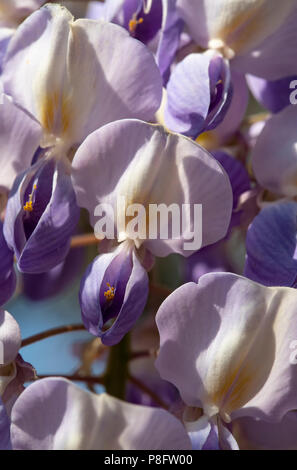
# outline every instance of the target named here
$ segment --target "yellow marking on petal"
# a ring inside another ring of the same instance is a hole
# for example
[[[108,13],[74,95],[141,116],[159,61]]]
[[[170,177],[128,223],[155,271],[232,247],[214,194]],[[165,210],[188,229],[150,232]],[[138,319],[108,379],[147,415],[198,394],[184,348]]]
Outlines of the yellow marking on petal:
[[[111,286],[110,283],[106,283],[108,287],[108,291],[107,289],[104,293],[104,295],[107,301],[109,301],[113,300],[113,299],[115,295],[115,287]]]
[[[57,91],[53,93],[45,96],[42,103],[41,108],[41,117],[40,119],[41,123],[46,131],[50,133],[53,133],[54,129],[55,119],[55,114],[58,108],[59,99],[59,95]]]
[[[196,142],[208,150],[213,150],[219,147],[219,140],[217,135],[216,135],[214,131],[206,131],[201,134],[196,138]]]
[[[135,34],[137,26],[142,23],[143,23],[144,20],[141,16],[138,20],[137,18],[137,14],[135,12],[129,22],[129,30],[131,34]]]
[[[24,211],[28,212],[32,212],[33,210],[33,199],[34,193],[37,188],[37,186],[38,185],[34,184],[32,192],[29,194],[29,198],[28,200],[23,207]]]

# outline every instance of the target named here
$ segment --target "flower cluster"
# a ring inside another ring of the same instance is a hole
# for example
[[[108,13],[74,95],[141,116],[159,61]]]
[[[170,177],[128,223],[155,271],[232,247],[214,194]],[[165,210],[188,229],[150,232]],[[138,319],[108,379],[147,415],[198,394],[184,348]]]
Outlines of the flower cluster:
[[[297,1],[247,0],[117,0],[78,2],[72,13],[58,3],[39,0],[0,0],[0,449],[223,450],[248,449],[297,449],[297,156]],[[69,325],[22,340],[20,328],[14,316],[12,296],[28,296],[33,302],[64,292],[70,285],[78,300],[83,324]],[[22,357],[18,350],[48,336],[74,330],[86,330],[91,337],[76,350],[82,365],[73,375],[44,376]],[[101,375],[92,374],[93,363],[98,360],[106,371]]]

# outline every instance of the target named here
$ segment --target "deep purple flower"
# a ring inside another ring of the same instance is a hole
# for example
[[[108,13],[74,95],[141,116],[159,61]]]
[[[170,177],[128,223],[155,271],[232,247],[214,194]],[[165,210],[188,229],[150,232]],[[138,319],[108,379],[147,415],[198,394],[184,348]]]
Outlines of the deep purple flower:
[[[166,126],[176,132],[195,138],[202,132],[213,129],[218,126],[223,119],[229,107],[232,97],[232,90],[230,72],[228,64],[221,55],[210,51],[200,54],[190,54],[176,66],[170,77],[167,87],[167,98],[164,117]]]
[[[274,109],[281,109],[289,98],[284,96],[287,77],[297,75],[297,66],[291,59],[297,44],[297,37],[295,28],[297,9],[293,1],[288,0],[273,10],[268,0],[259,3],[248,0],[228,0],[211,2],[190,0],[177,0],[176,13],[184,21],[192,39],[202,51],[221,56],[228,71],[229,82],[233,84],[233,76],[242,81],[246,73],[265,78],[266,93],[262,92],[258,77],[255,81],[255,92],[265,104]],[[208,69],[200,57],[206,53],[198,54],[193,45],[191,53],[175,66],[168,83],[168,93],[165,111],[165,123],[171,129],[196,138],[203,130],[214,128],[222,121],[223,126],[219,134],[220,139],[238,128],[244,113],[246,102],[245,95],[238,95],[237,113],[231,112],[229,116],[227,110],[232,94],[223,94],[219,102],[215,99],[217,107],[212,127],[208,127],[207,113],[213,92],[213,87],[209,84]],[[219,85],[225,90],[224,72],[218,79],[216,97],[220,98]],[[224,114],[233,124],[224,129]],[[280,98],[280,90],[283,90],[283,99]],[[214,109],[209,118],[213,119]],[[175,57],[171,57],[172,63]]]
[[[89,265],[83,278],[81,283],[80,294],[80,302],[83,320],[86,327],[93,335],[100,336],[103,343],[107,345],[111,345],[119,342],[122,338],[132,327],[140,314],[142,313],[146,303],[148,294],[148,278],[146,270],[141,264],[135,251],[132,243],[124,242],[113,252],[99,256]]]
[[[293,202],[282,202],[271,204],[263,208],[253,221],[248,230],[246,240],[246,250],[247,254],[244,275],[255,281],[268,286],[280,286],[297,287],[297,258],[296,254],[297,214],[297,203]]]
[[[78,220],[80,211],[77,205],[70,177],[62,162],[57,163],[52,159],[45,159],[40,160],[24,173],[17,177],[8,200],[4,225],[4,234],[9,247],[14,251],[17,261],[18,267],[21,272],[40,273],[47,271],[62,262],[67,254],[70,247],[70,237],[74,233]]]
[[[3,233],[3,225],[0,220],[0,254],[1,252],[0,261],[0,305],[3,305],[13,295],[16,285],[16,276],[13,265],[14,263],[14,258],[13,253],[8,247],[5,239]]]

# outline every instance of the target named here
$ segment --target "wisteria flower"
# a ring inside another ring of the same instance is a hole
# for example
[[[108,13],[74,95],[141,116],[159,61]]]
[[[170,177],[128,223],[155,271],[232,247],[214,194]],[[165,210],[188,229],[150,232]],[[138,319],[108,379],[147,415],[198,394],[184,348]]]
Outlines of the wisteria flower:
[[[171,382],[177,387],[187,407],[184,414],[184,421],[192,441],[193,447],[197,449],[235,449],[239,447],[232,434],[232,424],[237,418],[249,417],[265,423],[278,423],[290,412],[296,409],[296,361],[291,360],[293,341],[296,341],[296,290],[282,287],[266,287],[234,274],[228,273],[212,273],[201,277],[198,284],[190,283],[179,288],[164,301],[158,312],[156,320],[160,335],[160,350],[156,364],[162,378]]]
[[[294,1],[288,0],[272,9],[269,1],[257,2],[248,0],[207,2],[201,1],[178,0],[176,8],[178,13],[185,23],[193,41],[197,46],[192,47],[193,54],[186,55],[173,69],[167,87],[168,92],[164,118],[167,126],[174,131],[196,138],[201,132],[218,127],[225,115],[228,116],[229,128],[220,130],[219,135],[227,137],[237,129],[244,115],[247,103],[245,90],[242,96],[241,105],[233,108],[228,115],[228,109],[231,99],[231,82],[237,89],[245,83],[244,76],[247,73],[264,78],[266,89],[271,90],[269,97],[262,89],[262,82],[251,76],[249,81],[256,96],[266,104],[274,109],[281,109],[285,98],[279,98],[279,89],[284,95],[290,77],[297,74],[296,66],[287,54],[283,54],[284,49],[292,52],[297,43],[297,38],[292,16],[296,19],[297,11]],[[220,73],[218,68],[208,66],[205,62],[207,57],[223,64]],[[268,83],[266,79],[283,81]],[[278,61],[272,60],[275,55],[279,57]],[[274,100],[270,94],[277,95]]]
[[[117,343],[134,323],[144,308],[148,292],[147,270],[151,268],[153,256],[166,256],[173,252],[188,256],[199,248],[214,243],[225,235],[229,224],[232,204],[232,193],[228,177],[217,161],[199,146],[188,139],[178,135],[166,133],[162,127],[135,120],[121,120],[103,127],[89,136],[77,151],[73,161],[73,179],[79,205],[88,209],[91,222],[99,239],[105,237],[106,223],[110,229],[109,239],[115,238],[118,243],[114,251],[99,256],[89,267],[81,284],[80,299],[83,317],[86,326],[92,334],[99,335],[105,344]],[[158,206],[177,210],[179,224],[183,203],[190,209],[184,216],[179,233],[175,233],[170,221],[173,216],[161,219],[160,225],[151,223],[150,208]],[[191,204],[202,204],[202,225],[197,212]],[[106,217],[96,220],[99,215],[104,209]],[[104,326],[115,319],[114,323],[105,331]],[[130,219],[138,212],[137,221]]]
[[[83,19],[75,21],[66,9],[57,5],[46,5],[28,18],[18,29],[11,41],[4,61],[2,79],[5,93],[12,96],[15,104],[31,114],[32,120],[15,123],[16,130],[21,133],[23,140],[31,146],[23,156],[21,142],[16,141],[8,122],[3,130],[4,152],[12,146],[14,151],[6,164],[9,175],[24,167],[28,168],[31,163],[35,164],[24,172],[15,183],[7,208],[4,231],[7,242],[16,254],[19,270],[32,273],[43,272],[54,267],[63,260],[69,248],[69,239],[75,228],[79,214],[70,180],[70,162],[77,147],[89,133],[112,120],[129,117],[151,119],[159,105],[161,94],[161,78],[152,55],[143,45],[118,26],[102,21],[94,21]],[[8,121],[12,115],[22,115],[20,110],[9,102],[9,111],[3,110]],[[38,251],[42,243],[44,251]]]
[[[18,353],[21,346],[21,337],[19,325],[9,312],[0,309],[0,397],[5,406],[7,412],[9,412],[14,403],[17,398],[24,390],[24,383],[31,380],[34,380],[36,376],[34,368],[28,363],[24,361],[19,353]]]

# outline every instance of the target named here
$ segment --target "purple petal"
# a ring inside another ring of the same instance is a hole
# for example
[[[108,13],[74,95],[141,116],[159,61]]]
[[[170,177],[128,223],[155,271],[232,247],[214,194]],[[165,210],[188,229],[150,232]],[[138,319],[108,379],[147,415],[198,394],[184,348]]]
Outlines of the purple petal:
[[[297,71],[296,61],[292,60],[295,55],[297,44],[297,32],[296,28],[297,14],[297,9],[294,1],[292,4],[293,8],[291,12],[281,26],[248,53],[234,59],[234,66],[243,73],[247,73],[264,78],[268,80],[276,80],[293,75],[296,75]],[[279,9],[274,10],[276,13],[282,9],[283,4],[279,4]],[[290,6],[288,1],[287,6]]]
[[[54,137],[61,139],[66,148],[81,142],[89,134],[100,126],[117,119],[135,117],[146,120],[152,119],[160,104],[162,91],[162,80],[153,56],[143,44],[131,37],[127,31],[116,25],[102,21],[82,19],[75,21],[69,12],[58,4],[44,6],[30,16],[19,28],[10,42],[3,67],[3,76],[4,90],[26,109],[31,112],[42,125],[46,144]],[[27,55],[32,59],[27,64]],[[92,93],[85,92],[92,89]]]
[[[123,5],[126,0],[107,0],[103,3],[96,1],[89,1],[87,7],[86,18],[95,20],[102,19],[108,22],[114,22],[120,25],[123,20]],[[117,17],[120,16],[120,18]]]
[[[11,314],[6,311],[0,309],[0,344],[1,348],[0,351],[0,366],[8,364],[14,361],[16,357],[21,346],[21,336],[20,329],[18,324]]]
[[[227,153],[223,151],[213,151],[212,154],[219,162],[225,170],[229,177],[232,189],[233,195],[233,210],[237,207],[240,196],[246,191],[250,190],[251,186],[250,183],[250,179],[248,173],[242,163]]]
[[[244,62],[247,52],[251,51],[252,56],[257,46],[262,43],[265,38],[269,41],[272,34],[277,31],[291,14],[295,7],[295,1],[290,1],[275,4],[271,9],[271,0],[264,0],[260,2],[236,0],[212,0],[211,2],[206,0],[196,2],[192,0],[178,0],[178,6],[180,14],[184,19],[195,42],[204,48],[213,47],[224,49],[226,54],[231,56],[235,54],[242,56]],[[279,49],[278,53],[282,54]]]
[[[297,195],[297,148],[296,144],[297,140],[296,136],[297,106],[291,104],[279,113],[267,120],[262,131],[258,137],[252,152],[252,165],[257,180],[263,187],[268,189],[275,193],[293,197]]]
[[[10,421],[7,415],[6,409],[5,408],[2,402],[1,397],[0,399],[0,450],[11,450],[10,429]]]
[[[235,226],[240,224],[241,221],[242,211],[236,210],[238,205],[240,196],[245,192],[251,190],[250,180],[249,176],[245,168],[240,161],[236,160],[236,159],[225,152],[221,151],[215,151],[211,153],[220,163],[225,170],[230,180],[231,185],[233,194],[233,212],[231,220],[229,229]]]
[[[0,98],[4,100],[0,107],[0,145],[1,149],[0,160],[1,165],[0,190],[5,191],[10,190],[17,175],[27,169],[31,163],[35,152],[39,145],[41,137],[41,126],[27,113],[14,104],[8,96],[3,94]]]
[[[70,238],[74,231],[78,221],[80,211],[76,204],[75,195],[72,186],[71,180],[62,163],[55,164],[54,160],[40,160],[29,170],[17,179],[8,202],[4,226],[4,233],[7,243],[14,251],[18,262],[18,266],[21,272],[38,273],[47,271],[63,261],[70,247]],[[33,211],[25,211],[24,207],[30,198],[32,194]]]
[[[75,280],[81,271],[83,265],[83,261],[85,253],[83,248],[71,248],[64,261],[59,264],[45,273],[33,274],[23,273],[22,279],[23,281],[23,294],[31,300],[36,301],[48,298],[61,292]]]
[[[110,345],[118,343],[131,328],[142,313],[145,306],[148,294],[148,278],[147,273],[140,263],[133,249],[128,246],[120,245],[115,252],[98,256],[88,268],[81,283],[80,294],[80,302],[83,320],[86,327],[93,335],[99,336],[104,344]],[[109,300],[107,296],[110,291],[111,296]],[[110,327],[109,324],[112,319],[114,321]]]
[[[183,450],[190,449],[190,442],[183,426],[176,418],[164,410],[128,404],[105,394],[97,395],[83,390],[65,379],[59,378],[48,378],[36,382],[31,385],[21,394],[12,411],[11,422],[12,420],[11,435],[13,449],[55,450],[121,450],[169,449]]]
[[[15,360],[15,366],[16,370],[14,376],[10,382],[8,383],[2,396],[2,399],[5,404],[6,409],[9,414],[18,396],[25,390],[24,383],[33,381],[37,379],[36,371],[30,363],[24,361],[21,355],[19,353]]]
[[[249,93],[247,85],[246,80],[243,74],[238,73],[232,66],[232,61],[231,63],[231,79],[233,91],[232,95],[232,99],[229,107],[226,113],[222,122],[217,126],[213,132],[218,142],[223,143],[227,140],[238,130],[243,119],[244,118],[249,100]]]
[[[179,288],[164,301],[157,314],[156,320],[160,335],[160,350],[156,364],[162,378],[171,382],[177,387],[185,403],[191,406],[203,408],[205,413],[209,416],[219,413],[226,422],[243,416],[262,417],[274,421],[279,420],[289,411],[297,408],[295,359],[291,362],[292,345],[296,343],[296,303],[297,293],[295,289],[279,287],[275,288],[266,287],[239,276],[228,273],[215,273],[203,276],[197,285],[190,283]]]
[[[264,108],[268,109],[271,113],[277,113],[286,107],[290,105],[290,84],[292,81],[297,79],[297,76],[292,76],[283,78],[273,81],[269,81],[265,79],[251,75],[249,74],[247,78],[249,87],[252,92],[254,96]]]
[[[167,101],[165,111],[165,120],[166,126],[176,132],[179,132],[191,137],[195,138],[203,131],[215,128],[223,119],[227,111],[231,101],[232,94],[230,80],[230,73],[228,65],[221,56],[208,52],[203,54],[190,54],[182,61],[177,65],[172,73],[167,86]]]
[[[176,10],[176,0],[162,0],[162,9],[163,11],[162,26],[156,55],[156,59],[162,76],[164,85],[166,84],[169,78],[171,65],[173,62],[179,46],[180,38],[184,25],[183,21],[178,14]]]
[[[297,442],[296,438],[297,432],[297,411],[288,412],[281,421],[272,423],[261,420],[257,420],[247,417],[236,420],[232,425],[232,431],[236,437],[241,450],[297,450]]]
[[[0,27],[0,74],[2,70],[2,62],[4,57],[10,40],[14,32],[14,30],[9,28],[4,28]]]
[[[202,247],[215,242],[225,235],[229,224],[232,199],[229,179],[217,161],[202,148],[188,138],[167,132],[161,127],[134,120],[123,120],[109,124],[91,134],[79,148],[73,160],[73,181],[79,205],[88,209],[93,226],[96,222],[94,211],[99,202],[111,204],[116,215],[117,196],[124,196],[129,204],[140,203],[148,210],[150,204],[164,204],[168,207],[174,202],[180,209],[184,205],[202,204],[203,217],[202,232]],[[191,213],[179,238],[174,238],[168,231],[168,237],[161,237],[159,230],[155,239],[140,240],[148,250],[157,256],[166,256],[173,251],[188,256],[199,248],[186,246],[185,240],[193,232],[194,218]],[[161,228],[168,227],[167,218]],[[132,238],[132,234],[127,231],[126,236]],[[158,184],[162,179],[163,185]]]
[[[154,0],[148,13],[144,12],[143,4],[143,0],[126,0],[123,5],[124,21],[123,27],[129,30],[129,23],[135,13],[136,15],[136,19],[142,19],[143,21],[137,25],[134,34],[131,32],[132,36],[146,44],[153,39],[161,28],[162,18],[162,0]]]
[[[185,279],[187,283],[192,281],[197,283],[200,277],[210,272],[225,272],[230,270],[230,265],[225,252],[224,246],[221,241],[214,244],[204,248],[199,251],[195,253],[185,260]]]
[[[16,275],[14,269],[14,259],[13,252],[9,249],[3,234],[3,225],[0,220],[0,251],[1,255],[0,260],[0,306],[7,302],[14,292],[16,287]]]
[[[292,287],[296,285],[297,270],[296,247],[296,234],[297,204],[293,202],[289,202],[270,205],[262,209],[260,213],[254,219],[248,230],[246,241],[246,247],[247,255],[244,273],[247,277],[255,281],[268,286],[287,286]]]

